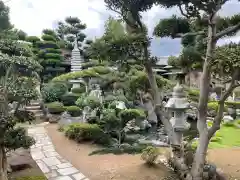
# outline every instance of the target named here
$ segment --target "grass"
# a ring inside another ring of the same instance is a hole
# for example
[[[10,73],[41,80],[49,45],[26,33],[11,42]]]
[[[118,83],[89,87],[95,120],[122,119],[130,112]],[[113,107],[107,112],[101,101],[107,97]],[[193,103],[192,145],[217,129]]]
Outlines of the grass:
[[[210,148],[221,148],[236,147],[240,147],[240,138],[239,140],[240,133],[240,129],[235,127],[231,127],[221,126],[221,128],[218,133],[219,134],[221,135],[221,141],[213,142],[212,141],[209,145]]]

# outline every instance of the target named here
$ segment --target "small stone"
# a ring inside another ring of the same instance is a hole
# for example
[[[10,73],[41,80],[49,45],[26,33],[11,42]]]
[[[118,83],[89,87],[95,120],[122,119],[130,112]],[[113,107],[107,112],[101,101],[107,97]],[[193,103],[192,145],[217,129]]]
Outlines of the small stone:
[[[78,170],[77,169],[73,167],[68,167],[70,168],[59,169],[57,170],[60,174],[64,176],[73,174],[78,172]]]
[[[86,177],[81,173],[76,174],[72,175],[75,180],[82,180]]]
[[[58,153],[53,151],[53,153],[51,150],[50,152],[46,152],[44,153],[46,157],[54,157],[60,155]]]
[[[35,151],[37,152],[31,152],[31,155],[34,160],[37,160],[45,158],[44,154],[40,151]]]
[[[72,167],[72,164],[68,163],[65,163],[57,165],[58,168],[65,168]]]
[[[52,166],[61,164],[61,162],[55,157],[50,157],[48,158],[41,159],[49,166]]]

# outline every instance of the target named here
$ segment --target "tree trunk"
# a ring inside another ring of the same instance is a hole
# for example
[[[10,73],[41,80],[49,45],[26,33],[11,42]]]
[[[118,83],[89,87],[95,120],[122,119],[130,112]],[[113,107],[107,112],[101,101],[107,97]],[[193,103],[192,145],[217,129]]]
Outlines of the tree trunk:
[[[0,180],[8,180],[7,171],[7,161],[6,154],[5,150],[3,146],[0,146]]]
[[[215,35],[216,37],[216,23],[215,25],[216,14],[212,14],[210,15],[209,15],[208,36],[208,40],[206,56],[205,61],[203,67],[203,71],[200,83],[200,91],[198,114],[198,119],[197,126],[199,133],[199,144],[197,150],[195,154],[194,161],[191,171],[192,177],[193,175],[193,180],[202,180],[203,178],[203,168],[206,160],[206,156],[209,142],[210,138],[208,136],[208,130],[206,121],[207,119],[207,106],[210,89],[211,73],[210,63],[212,59],[213,55],[213,51],[215,50],[216,44]]]

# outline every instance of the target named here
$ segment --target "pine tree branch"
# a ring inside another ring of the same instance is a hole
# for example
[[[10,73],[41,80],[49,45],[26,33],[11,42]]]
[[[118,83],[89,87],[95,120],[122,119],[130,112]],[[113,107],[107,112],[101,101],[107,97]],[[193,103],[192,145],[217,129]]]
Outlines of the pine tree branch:
[[[238,31],[239,29],[240,31],[240,23],[237,24],[237,25],[229,27],[230,28],[227,28],[224,30],[216,34],[215,40],[216,39],[217,40],[223,37],[224,36],[225,36]]]

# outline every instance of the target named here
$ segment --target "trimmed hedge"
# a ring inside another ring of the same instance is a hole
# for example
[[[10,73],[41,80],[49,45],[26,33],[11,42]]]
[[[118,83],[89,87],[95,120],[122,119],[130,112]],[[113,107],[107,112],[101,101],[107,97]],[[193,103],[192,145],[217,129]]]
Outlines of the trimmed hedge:
[[[77,106],[67,106],[69,107],[65,107],[67,112],[73,117],[77,117],[81,115],[82,114],[82,110]]]
[[[46,105],[48,109],[49,113],[54,114],[60,114],[65,111],[65,107],[64,107],[63,103],[59,102],[54,102],[50,103],[46,104]]]
[[[64,106],[72,106],[77,104],[75,103],[77,100],[81,95],[80,94],[70,93],[66,93],[66,94],[62,96],[61,100]]]
[[[66,137],[67,137],[78,142],[90,141],[94,141],[94,142],[99,144],[108,145],[110,142],[111,138],[106,134],[103,131],[97,124],[79,123],[75,124],[72,124],[67,127],[66,126],[65,133]]]

